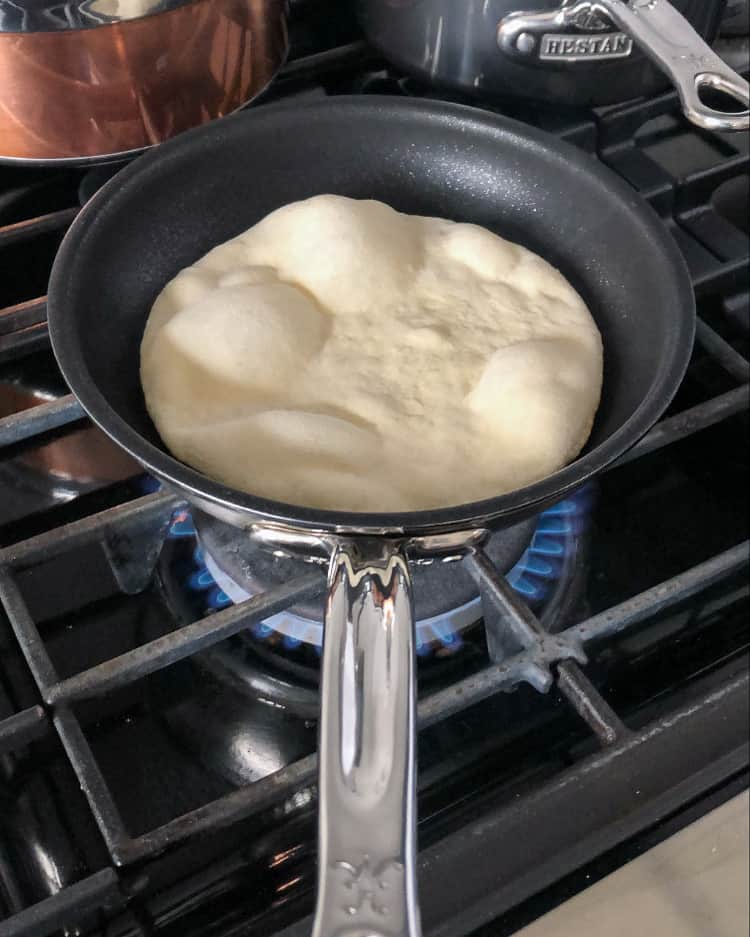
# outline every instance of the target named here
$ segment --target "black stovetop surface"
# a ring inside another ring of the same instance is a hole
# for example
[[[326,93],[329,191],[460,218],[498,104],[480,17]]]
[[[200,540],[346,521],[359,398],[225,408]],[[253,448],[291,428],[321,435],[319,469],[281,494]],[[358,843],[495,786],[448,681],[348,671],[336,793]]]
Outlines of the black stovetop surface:
[[[587,494],[588,508],[566,573],[530,563],[519,575],[539,614],[556,600],[555,631],[591,619],[650,589],[649,613],[640,623],[591,646],[585,674],[633,734],[599,758],[596,739],[557,685],[545,696],[525,684],[489,696],[432,723],[419,736],[419,832],[423,910],[429,934],[510,933],[546,908],[747,783],[747,762],[735,689],[746,679],[749,605],[747,562],[748,517],[747,365],[724,347],[748,356],[748,140],[693,129],[679,115],[674,94],[590,113],[499,101],[493,109],[530,121],[583,147],[630,181],[662,216],[688,259],[702,325],[688,376],[667,417],[693,413],[677,427],[674,440],[607,472]],[[47,934],[71,921],[69,933],[120,935],[204,935],[304,933],[313,898],[315,790],[305,769],[298,785],[248,811],[202,827],[202,809],[314,753],[315,725],[309,714],[260,703],[223,671],[212,654],[189,658],[71,708],[38,710],[41,694],[19,642],[18,612],[5,590],[6,615],[0,616],[0,934]],[[14,580],[61,681],[228,604],[205,572],[189,538],[171,537],[146,587],[129,595],[118,585],[101,538],[87,538],[57,556],[15,566]],[[50,401],[66,394],[45,337],[43,297],[53,254],[78,205],[109,173],[0,168],[0,326],[0,384]],[[119,468],[116,481],[60,468],[61,444],[74,439],[80,423],[17,442],[0,426],[0,573],[18,544],[148,495],[156,486],[135,469]],[[296,7],[294,56],[266,100],[344,93],[432,94],[390,69],[360,41],[349,15],[321,17],[303,3]],[[75,731],[58,729],[71,714],[77,719],[129,837],[136,839],[191,815],[162,852],[114,850],[91,806],[98,800],[76,774],[65,748]],[[481,627],[472,630],[458,651],[450,642],[419,665],[421,699],[495,665]],[[261,632],[248,642],[234,637],[219,650],[315,697],[314,653],[295,670],[293,649]],[[568,780],[566,811],[591,815],[577,852],[551,806]],[[696,719],[688,749],[673,731],[662,746],[670,759],[654,781],[650,738]],[[674,604],[667,598],[689,572],[733,551],[723,575],[698,574],[696,589]],[[496,865],[497,878],[480,893],[481,866]],[[611,782],[611,797],[588,787],[600,774]],[[28,714],[30,728],[11,732],[8,718]],[[510,860],[503,853],[527,850],[528,866]],[[506,837],[515,822],[527,845]],[[468,869],[464,858],[469,836],[476,844]],[[0,394],[4,416],[19,409]]]

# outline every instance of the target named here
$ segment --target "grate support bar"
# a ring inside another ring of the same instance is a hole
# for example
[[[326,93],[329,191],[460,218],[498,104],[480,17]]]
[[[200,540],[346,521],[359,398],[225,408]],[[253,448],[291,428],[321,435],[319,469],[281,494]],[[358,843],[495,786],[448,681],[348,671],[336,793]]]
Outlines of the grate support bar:
[[[55,927],[72,924],[86,914],[104,910],[113,910],[123,905],[124,901],[119,889],[117,876],[113,869],[106,868],[15,914],[11,919],[0,923],[0,937],[47,937],[51,932],[50,923]],[[65,933],[78,933],[78,931],[65,929]]]
[[[78,206],[68,207],[36,217],[0,227],[0,248],[5,248],[15,244],[29,240],[39,235],[68,228],[80,211]]]
[[[160,491],[108,509],[58,528],[6,547],[0,550],[0,564],[20,569],[32,564],[48,561],[64,553],[101,539],[107,531],[130,526],[140,526],[156,522],[184,505],[175,495]]]
[[[0,308],[0,336],[11,334],[46,321],[46,296],[44,296],[16,304],[8,307]]]
[[[499,572],[489,557],[483,550],[475,548],[465,556],[464,562],[481,589],[483,597],[490,601],[498,609],[500,626],[506,626],[516,640],[527,653],[523,668],[523,679],[530,683],[540,692],[546,692],[552,684],[551,664],[559,660],[574,659],[585,665],[586,659],[580,642],[567,640],[564,635],[549,634],[531,610]]]
[[[572,627],[563,632],[585,643],[608,638],[688,598],[746,567],[750,558],[750,541],[746,541],[686,571]]]
[[[745,410],[750,406],[750,389],[747,384],[739,387],[660,422],[638,443],[614,463],[612,467],[618,467],[701,431]]]
[[[0,363],[17,359],[36,350],[43,348],[49,342],[46,319],[17,330],[0,335]]]
[[[80,724],[74,714],[66,707],[59,707],[53,718],[56,730],[104,840],[110,855],[115,856],[123,843],[128,843],[130,839],[119,811],[98,765]]]
[[[747,384],[750,380],[750,362],[728,342],[703,320],[698,316],[696,324],[696,339],[701,345],[724,369],[728,373],[740,383]]]
[[[56,400],[41,404],[0,419],[0,448],[12,445],[84,418],[86,413],[73,395],[67,395]]]
[[[746,567],[750,545],[747,541],[695,567],[643,592],[608,610],[564,631],[557,637],[585,644],[614,635],[688,598]],[[476,704],[500,691],[513,687],[523,679],[529,665],[540,659],[542,650],[524,651],[500,664],[489,667],[421,701],[418,708],[420,726],[427,726]]]
[[[323,591],[324,584],[316,573],[287,583],[179,629],[46,688],[44,692],[45,701],[49,704],[76,701],[116,689],[214,645],[263,620],[271,617],[297,603],[314,597]]]
[[[628,729],[577,664],[569,660],[560,663],[557,667],[557,684],[561,693],[583,720],[587,723],[603,746],[612,745],[626,737],[629,733]]]
[[[197,834],[210,832],[237,822],[299,794],[305,787],[309,787],[315,783],[317,772],[317,754],[312,754],[293,763],[277,772],[249,785],[240,788],[208,804],[181,816],[152,831],[124,843],[112,855],[118,865],[126,865],[137,860],[160,852],[177,842],[183,841]]]
[[[42,707],[37,705],[23,710],[0,721],[0,755],[11,752],[28,743],[45,735],[49,730],[49,725],[46,714]]]
[[[40,692],[57,682],[57,674],[19,588],[10,570],[0,566],[0,602],[4,608],[30,670],[36,682]]]
[[[544,638],[547,632],[525,602],[521,600],[502,574],[497,569],[485,551],[474,548],[463,561],[477,584],[483,587],[486,595],[498,609],[517,640],[525,649],[531,647]]]

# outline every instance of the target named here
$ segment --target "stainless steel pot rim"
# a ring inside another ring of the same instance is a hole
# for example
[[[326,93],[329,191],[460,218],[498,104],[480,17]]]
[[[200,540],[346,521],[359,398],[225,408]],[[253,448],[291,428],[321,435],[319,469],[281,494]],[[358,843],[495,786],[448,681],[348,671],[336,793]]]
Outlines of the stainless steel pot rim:
[[[665,409],[665,395],[674,393],[686,371],[694,339],[694,324],[675,333],[669,354],[644,401],[612,435],[557,472],[525,488],[474,503],[424,511],[374,514],[315,509],[292,505],[232,489],[184,464],[134,431],[110,405],[91,378],[80,349],[59,315],[49,316],[52,347],[70,387],[92,420],[148,470],[168,485],[172,485],[205,510],[243,526],[267,524],[283,530],[325,534],[415,537],[502,526],[505,518],[535,512],[566,495],[612,463],[649,430]],[[86,205],[65,236],[52,271],[49,290],[50,304],[70,291],[70,281],[61,274],[90,232],[87,221],[107,199],[115,201],[132,176],[148,174],[160,160],[171,159],[173,171],[179,171],[179,159],[195,153],[199,140],[201,151],[210,147],[217,132],[216,121],[184,133],[142,155],[103,186]],[[373,96],[340,96],[304,105],[309,117],[330,109],[375,115],[383,107],[407,121],[411,114],[448,126],[457,121],[464,127],[472,125],[514,138],[518,145],[547,143],[549,135],[513,120],[452,103],[430,101],[428,117],[423,99]],[[637,209],[641,221],[675,266],[684,270],[682,304],[694,312],[695,302],[683,256],[655,213],[621,179],[592,160],[586,171]],[[300,107],[294,101],[224,118],[218,124],[245,119],[257,127],[283,119],[284,112]],[[563,161],[588,159],[575,148],[554,138],[556,157]]]

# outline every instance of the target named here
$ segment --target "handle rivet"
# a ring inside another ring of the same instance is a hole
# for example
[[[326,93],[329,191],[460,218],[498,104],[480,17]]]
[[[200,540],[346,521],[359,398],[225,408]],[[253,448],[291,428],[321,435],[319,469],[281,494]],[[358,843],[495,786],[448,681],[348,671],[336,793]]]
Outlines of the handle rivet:
[[[536,43],[535,37],[530,32],[522,32],[517,38],[516,43],[516,47],[519,52],[526,55],[530,54],[535,49]]]

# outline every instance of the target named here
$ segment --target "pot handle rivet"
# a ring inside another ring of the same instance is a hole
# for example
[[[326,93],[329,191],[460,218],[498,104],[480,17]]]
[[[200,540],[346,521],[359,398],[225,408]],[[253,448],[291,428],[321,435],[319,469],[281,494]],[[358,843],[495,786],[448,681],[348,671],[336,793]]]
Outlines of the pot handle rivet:
[[[519,52],[525,55],[532,53],[535,49],[536,43],[535,37],[530,32],[522,32],[516,40],[516,47]]]

